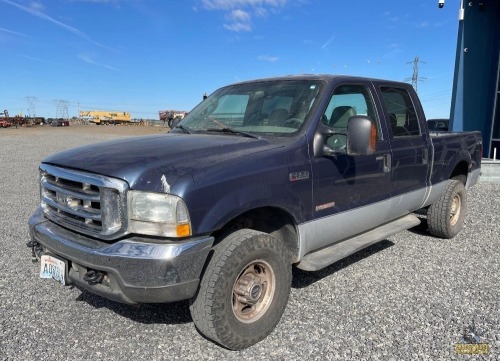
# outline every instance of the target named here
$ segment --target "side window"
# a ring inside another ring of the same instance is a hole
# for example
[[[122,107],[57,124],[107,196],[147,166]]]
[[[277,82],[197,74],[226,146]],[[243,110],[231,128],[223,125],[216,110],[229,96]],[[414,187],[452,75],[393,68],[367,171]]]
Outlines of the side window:
[[[341,85],[336,88],[325,112],[322,117],[323,124],[336,130],[343,131],[347,130],[347,124],[350,117],[356,115],[362,115],[370,117],[377,124],[378,136],[380,140],[382,134],[380,124],[378,120],[370,90],[364,85],[350,85]]]
[[[392,130],[393,137],[410,136],[421,135],[420,128],[415,109],[410,96],[406,90],[401,88],[385,87],[381,87],[382,98],[386,112],[389,116],[390,119],[388,120]]]

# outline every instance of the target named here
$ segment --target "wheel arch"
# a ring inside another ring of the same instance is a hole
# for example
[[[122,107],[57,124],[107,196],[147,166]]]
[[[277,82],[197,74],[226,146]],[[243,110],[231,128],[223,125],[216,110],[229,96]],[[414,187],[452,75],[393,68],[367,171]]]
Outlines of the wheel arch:
[[[458,163],[451,172],[449,179],[454,179],[458,180],[464,184],[465,185],[466,184],[469,168],[470,163],[465,160],[462,160],[458,162]]]
[[[298,254],[299,246],[299,239],[296,221],[292,215],[284,209],[277,207],[268,206],[266,207],[261,207],[249,210],[231,219],[221,228],[213,233],[215,240],[214,245],[220,242],[225,236],[238,230],[246,228],[251,229],[269,234],[281,241],[289,251],[291,260]]]

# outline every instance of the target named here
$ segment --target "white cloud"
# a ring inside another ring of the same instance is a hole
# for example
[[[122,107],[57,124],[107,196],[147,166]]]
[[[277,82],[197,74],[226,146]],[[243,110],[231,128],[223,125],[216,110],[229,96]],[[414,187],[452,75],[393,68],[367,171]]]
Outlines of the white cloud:
[[[324,49],[330,46],[334,40],[335,39],[335,35],[332,35],[321,47],[321,49]]]
[[[251,25],[248,23],[234,22],[230,24],[224,24],[223,27],[228,30],[236,32],[243,31],[251,31]]]
[[[25,34],[10,30],[4,28],[0,28],[0,32],[4,32],[9,34],[16,35],[24,37],[27,37],[27,35],[25,35]]]
[[[254,13],[256,16],[263,17],[267,16],[269,12],[264,8],[260,7],[258,7],[254,9]]]
[[[271,62],[275,62],[279,60],[279,58],[275,56],[263,55],[258,57],[258,60]]]
[[[43,5],[33,2],[30,7],[27,7],[12,1],[8,0],[0,0],[1,1],[7,4],[15,7],[22,11],[26,12],[32,15],[52,23],[70,32],[75,35],[88,41],[100,47],[107,48],[113,50],[107,46],[99,43],[90,38],[90,36],[83,32],[71,26],[61,22],[46,14],[41,11],[43,9]]]
[[[252,16],[263,17],[268,16],[270,10],[276,10],[284,6],[288,0],[201,0],[204,8],[211,11],[215,10],[227,12],[225,16],[229,23],[223,24],[224,28],[228,30],[237,32],[242,31],[252,31]],[[192,10],[196,11],[199,9],[195,8]]]
[[[208,9],[219,10],[228,10],[237,8],[250,7],[263,7],[267,6],[274,7],[280,7],[286,4],[287,0],[202,0],[203,5]]]
[[[251,17],[250,16],[248,12],[238,9],[234,10],[233,10],[225,17],[228,18],[230,20],[242,22],[249,22]]]
[[[45,8],[42,3],[33,1],[32,3],[31,1],[30,8],[36,11],[41,11],[45,9]]]
[[[78,58],[87,63],[93,65],[109,69],[115,71],[119,71],[119,69],[118,69],[106,64],[102,64],[98,62],[97,62],[88,54],[81,54],[77,56],[79,57]]]
[[[58,65],[56,64],[41,58],[29,56],[29,55],[22,54],[18,54],[14,53],[15,55],[31,60],[44,63],[54,65]]]
[[[249,13],[245,11],[239,9],[235,9],[230,11],[225,17],[230,23],[222,25],[228,30],[237,32],[242,31],[251,31],[251,17]]]

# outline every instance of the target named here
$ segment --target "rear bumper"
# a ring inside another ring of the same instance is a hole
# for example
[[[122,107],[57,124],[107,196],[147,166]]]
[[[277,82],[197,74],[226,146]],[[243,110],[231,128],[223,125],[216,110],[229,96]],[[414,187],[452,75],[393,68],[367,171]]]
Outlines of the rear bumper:
[[[74,233],[45,219],[39,207],[28,221],[31,240],[40,245],[43,253],[53,254],[67,261],[68,267],[67,279],[72,284],[109,299],[127,304],[146,303],[162,303],[192,298],[197,290],[202,270],[214,240],[213,237],[202,237],[172,242],[152,243],[150,238],[132,237],[112,243],[108,243]],[[102,272],[106,275],[101,283],[94,284],[84,281],[83,277],[90,270]]]

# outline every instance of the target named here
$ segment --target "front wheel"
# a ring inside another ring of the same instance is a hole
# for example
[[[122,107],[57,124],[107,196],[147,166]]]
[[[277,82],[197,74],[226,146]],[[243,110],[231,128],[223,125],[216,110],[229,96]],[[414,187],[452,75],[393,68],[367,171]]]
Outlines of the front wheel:
[[[445,191],[437,201],[429,207],[427,214],[427,220],[429,231],[432,235],[443,238],[449,239],[455,237],[463,227],[465,215],[467,207],[467,197],[466,190],[463,183],[457,180],[450,180],[448,185]]]
[[[226,237],[214,248],[214,252],[201,281],[198,293],[191,301],[190,309],[193,320],[197,328],[203,335],[229,349],[240,350],[248,347],[265,338],[275,327],[281,318],[286,306],[290,292],[292,276],[291,265],[288,250],[279,240],[268,234],[248,229],[241,229]]]

